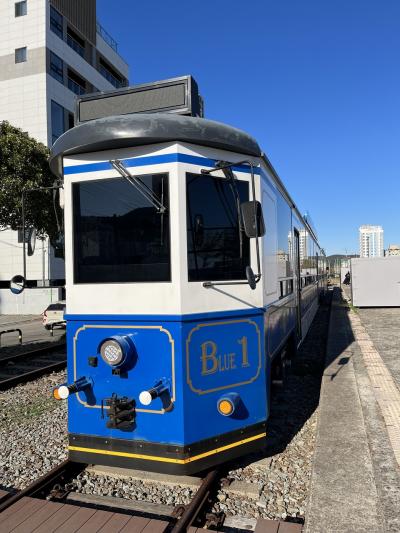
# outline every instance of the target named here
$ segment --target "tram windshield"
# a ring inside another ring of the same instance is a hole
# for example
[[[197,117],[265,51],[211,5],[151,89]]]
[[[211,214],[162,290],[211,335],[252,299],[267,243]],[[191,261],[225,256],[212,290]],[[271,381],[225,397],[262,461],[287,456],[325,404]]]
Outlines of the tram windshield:
[[[188,281],[234,280],[245,279],[245,267],[250,264],[250,250],[249,239],[240,228],[239,217],[239,208],[235,191],[231,182],[225,178],[217,178],[210,176],[187,173],[186,179],[187,207]],[[235,183],[240,202],[249,201],[249,183],[237,179]]]
[[[168,180],[168,174],[157,174],[140,176],[141,181],[160,198],[167,209],[165,213],[159,213],[141,193],[124,178],[115,178],[80,182],[73,184],[74,262],[74,283],[81,283],[156,282],[171,281]]]

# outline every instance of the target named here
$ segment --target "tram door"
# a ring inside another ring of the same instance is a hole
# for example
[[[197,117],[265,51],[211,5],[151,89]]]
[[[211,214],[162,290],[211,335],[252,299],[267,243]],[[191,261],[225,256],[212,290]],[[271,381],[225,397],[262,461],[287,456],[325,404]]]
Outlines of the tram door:
[[[294,266],[296,282],[296,286],[295,289],[297,293],[296,296],[297,305],[296,308],[296,325],[297,343],[301,340],[302,336],[301,327],[301,280],[300,257],[300,238],[298,230],[295,227],[294,232]]]

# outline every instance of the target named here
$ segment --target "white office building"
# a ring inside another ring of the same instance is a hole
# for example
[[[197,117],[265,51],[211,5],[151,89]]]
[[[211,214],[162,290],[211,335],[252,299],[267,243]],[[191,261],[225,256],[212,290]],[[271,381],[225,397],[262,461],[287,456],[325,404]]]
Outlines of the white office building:
[[[389,245],[388,249],[386,250],[385,255],[386,257],[399,256],[400,256],[400,245],[398,244],[391,244],[393,245]]]
[[[46,145],[50,146],[65,131],[73,126],[75,102],[78,95],[128,86],[128,64],[119,56],[117,43],[99,24],[96,17],[96,0],[25,0],[21,1],[1,0],[0,5],[0,121],[6,120]],[[29,291],[18,297],[1,288],[0,293],[0,313],[39,313],[52,301],[60,297],[59,291],[48,289]],[[15,274],[22,274],[22,233],[0,229],[0,288]],[[47,240],[39,243],[38,250],[29,260],[27,266],[27,278],[44,284],[48,280],[62,277],[63,261],[55,258]]]
[[[359,231],[360,257],[384,257],[384,244],[383,237],[384,231],[382,226],[366,225],[361,225]]]

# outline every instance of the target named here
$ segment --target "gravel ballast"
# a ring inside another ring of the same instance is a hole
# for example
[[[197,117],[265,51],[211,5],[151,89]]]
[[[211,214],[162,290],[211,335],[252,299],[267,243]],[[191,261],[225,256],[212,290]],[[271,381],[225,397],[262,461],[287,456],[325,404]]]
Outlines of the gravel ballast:
[[[53,398],[52,393],[54,386],[65,381],[66,373],[61,371],[15,387],[9,390],[0,392],[0,488],[7,490],[22,489],[65,459],[67,455],[67,406],[65,402],[58,402]]]

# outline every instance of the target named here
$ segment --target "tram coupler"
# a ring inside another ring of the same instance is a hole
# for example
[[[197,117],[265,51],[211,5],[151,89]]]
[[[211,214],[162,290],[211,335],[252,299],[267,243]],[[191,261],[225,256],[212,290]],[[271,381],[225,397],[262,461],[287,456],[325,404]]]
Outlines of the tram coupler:
[[[118,397],[116,393],[113,393],[111,398],[107,398],[102,401],[102,418],[104,418],[104,409],[106,409],[108,419],[105,426],[110,429],[132,430],[135,422],[135,400],[127,397]]]

